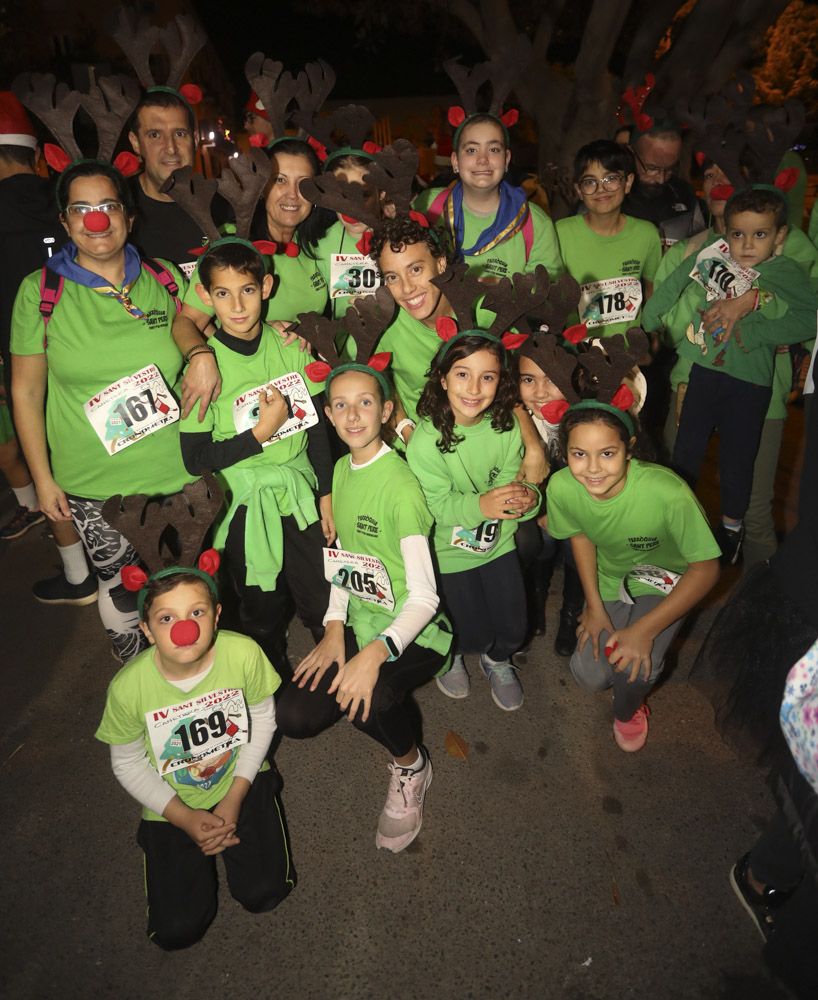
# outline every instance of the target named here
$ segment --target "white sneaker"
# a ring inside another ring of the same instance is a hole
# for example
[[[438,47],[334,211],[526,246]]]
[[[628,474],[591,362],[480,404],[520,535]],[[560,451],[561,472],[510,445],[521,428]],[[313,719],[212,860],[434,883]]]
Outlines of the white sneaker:
[[[470,688],[469,676],[466,670],[462,654],[457,654],[453,657],[452,666],[448,672],[436,678],[436,685],[447,696],[454,699],[463,699],[468,697]]]
[[[386,801],[379,819],[375,841],[377,849],[384,848],[396,853],[402,851],[415,839],[421,828],[425,795],[432,780],[432,768],[431,761],[425,748],[419,748],[425,764],[416,772],[403,767],[393,762],[389,764],[390,778]]]

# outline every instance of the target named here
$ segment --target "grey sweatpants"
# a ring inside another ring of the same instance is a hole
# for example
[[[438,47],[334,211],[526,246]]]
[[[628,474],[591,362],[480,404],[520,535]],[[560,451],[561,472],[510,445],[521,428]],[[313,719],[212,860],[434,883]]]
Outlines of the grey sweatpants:
[[[575,679],[580,686],[592,691],[601,691],[613,687],[613,708],[615,718],[623,722],[628,721],[642,704],[661,673],[668,648],[681,624],[682,618],[661,632],[654,640],[651,656],[651,673],[647,682],[641,676],[633,682],[629,682],[630,670],[618,672],[610,665],[604,651],[609,633],[603,630],[599,638],[599,661],[594,660],[593,648],[589,639],[581,651],[575,651],[570,660],[570,669]],[[620,601],[604,601],[604,607],[616,631],[639,620],[665,599],[663,594],[636,597],[633,606]]]

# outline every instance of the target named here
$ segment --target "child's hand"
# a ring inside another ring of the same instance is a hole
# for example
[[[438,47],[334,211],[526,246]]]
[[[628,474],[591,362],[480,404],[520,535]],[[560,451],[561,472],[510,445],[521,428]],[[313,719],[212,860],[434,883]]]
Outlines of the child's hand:
[[[183,804],[177,796],[169,803],[164,812],[165,818],[174,825],[183,830],[205,854],[219,853],[223,842],[234,837],[236,822],[227,823],[221,816],[215,815],[206,810],[193,809]]]
[[[319,498],[319,509],[321,520],[321,527],[327,546],[331,546],[336,538],[336,530],[332,508],[331,493]]]
[[[606,643],[605,651],[609,662],[618,673],[630,669],[629,683],[634,683],[642,672],[645,680],[649,679],[652,667],[651,658],[653,643],[653,637],[640,628],[640,621],[632,625],[611,633]]]
[[[706,332],[714,337],[716,344],[725,343],[733,333],[735,325],[752,311],[756,298],[754,289],[734,299],[717,300],[701,313]]]
[[[486,519],[516,519],[531,509],[536,501],[536,495],[522,483],[516,482],[507,485],[493,488],[480,496],[479,503],[481,512]]]
[[[288,418],[288,409],[286,400],[277,388],[271,385],[266,387],[266,393],[262,393],[258,398],[259,408],[259,416],[257,424],[252,429],[253,435],[260,444],[267,440],[276,433]]]
[[[327,623],[324,637],[316,646],[296,667],[293,673],[293,681],[297,681],[300,688],[304,687],[308,681],[312,678],[310,690],[315,691],[325,672],[333,663],[337,663],[339,672],[343,669],[345,662],[344,627],[341,621],[331,621]]]
[[[533,447],[526,447],[517,479],[536,484],[540,484],[547,478],[550,468],[549,462],[543,447],[538,443]]]
[[[597,662],[599,658],[599,637],[602,632],[613,633],[614,629],[609,617],[603,605],[597,612],[587,605],[578,618],[579,625],[577,629],[578,643],[577,649],[580,653],[590,638],[591,639],[594,658]]]
[[[204,854],[212,856],[222,852],[227,848],[237,845],[241,841],[235,834],[242,805],[245,797],[250,788],[250,783],[246,778],[234,777],[227,792],[217,805],[213,808],[211,816],[221,818],[227,828],[232,829],[234,832],[228,834],[217,844],[202,848]]]
[[[377,638],[361,650],[339,670],[329,689],[328,694],[336,693],[336,700],[343,711],[347,713],[350,721],[355,720],[359,707],[363,709],[360,721],[366,722],[369,716],[372,693],[377,682],[381,666],[388,659],[389,653],[384,643]]]
[[[289,330],[293,324],[288,321],[272,321],[269,325],[275,329],[283,339],[283,346],[287,347],[298,340],[300,352],[306,352],[309,348],[308,342],[294,331]]]

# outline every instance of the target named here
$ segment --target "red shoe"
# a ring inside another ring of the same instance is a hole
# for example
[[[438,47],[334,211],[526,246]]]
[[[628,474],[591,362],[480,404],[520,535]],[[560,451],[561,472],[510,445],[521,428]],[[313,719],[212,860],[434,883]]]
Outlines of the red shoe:
[[[625,752],[636,752],[644,747],[648,733],[648,720],[649,708],[643,704],[628,721],[624,722],[615,719],[613,725],[614,738],[618,746]]]

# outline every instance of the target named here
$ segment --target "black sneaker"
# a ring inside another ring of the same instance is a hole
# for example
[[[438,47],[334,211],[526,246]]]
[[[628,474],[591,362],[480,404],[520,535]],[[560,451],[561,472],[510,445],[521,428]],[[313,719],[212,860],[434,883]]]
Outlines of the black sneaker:
[[[722,521],[714,533],[717,542],[721,550],[720,562],[722,566],[736,565],[740,560],[744,534],[744,528],[743,524],[736,530],[731,530],[725,527]]]
[[[575,651],[578,640],[577,634],[578,616],[581,610],[563,608],[560,612],[560,621],[554,644],[555,651],[559,656],[570,657]]]
[[[747,879],[747,873],[749,866],[749,853],[740,858],[733,866],[729,876],[730,884],[739,900],[752,919],[762,938],[766,943],[774,932],[776,912],[792,893],[780,891],[768,885],[760,895],[751,887]]]
[[[0,530],[0,540],[11,540],[20,537],[32,528],[46,519],[41,510],[33,511],[24,506],[18,506],[15,515]]]
[[[97,601],[97,582],[93,573],[89,573],[88,578],[79,584],[70,584],[67,580],[65,574],[62,572],[57,576],[36,582],[31,589],[36,600],[43,604],[84,606]]]

